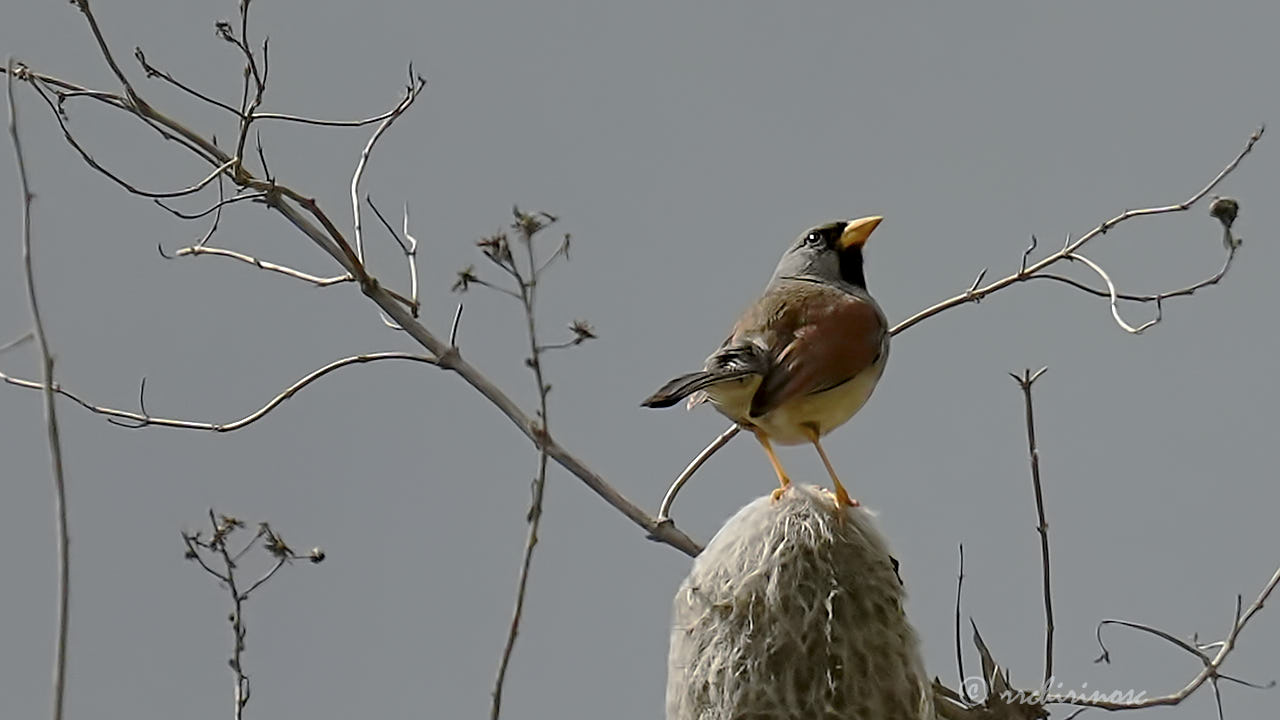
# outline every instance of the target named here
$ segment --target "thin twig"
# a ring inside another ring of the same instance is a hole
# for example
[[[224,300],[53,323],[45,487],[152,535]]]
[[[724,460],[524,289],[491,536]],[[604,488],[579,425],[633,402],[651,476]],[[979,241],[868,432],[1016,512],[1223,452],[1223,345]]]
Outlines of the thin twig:
[[[18,337],[1,345],[0,346],[0,354],[4,353],[21,346],[27,342],[34,340],[34,333],[29,330]]]
[[[161,247],[160,253],[166,257],[177,257],[207,255],[211,255],[231,258],[254,266],[260,269],[285,275],[314,285],[318,287],[326,287],[337,284],[353,282],[354,278],[348,274],[326,277],[322,277],[310,274],[285,266],[261,260],[255,257],[242,253],[223,248],[195,245],[179,249],[171,256],[165,254]]]
[[[1128,325],[1120,315],[1117,304],[1118,300],[1116,287],[1109,275],[1102,267],[1082,254],[1074,252],[1064,255],[1064,259],[1082,262],[1096,273],[1104,282],[1108,290],[1111,313],[1116,324],[1128,333],[1136,335],[1157,324],[1162,320],[1162,313],[1163,299],[1160,295],[1156,299],[1156,314],[1152,319],[1136,327]]]
[[[687,482],[708,459],[718,451],[740,432],[741,426],[735,422],[719,435],[696,456],[675,480],[668,489],[660,505],[658,516],[659,522],[670,522],[670,511],[679,492]]]
[[[970,696],[968,682],[968,677],[965,671],[962,647],[961,626],[962,609],[961,611],[962,590],[964,578],[964,552],[963,543],[959,543],[959,563],[957,579],[954,620],[954,642],[959,684],[965,703],[973,703],[976,699]]]
[[[521,623],[532,559],[537,542],[544,502],[548,460],[548,454],[544,444],[536,443],[538,447],[537,471],[531,487],[532,497],[527,517],[528,527],[510,625],[498,668],[492,693],[490,720],[499,720],[505,681]],[[515,228],[522,233],[522,240],[527,252],[527,268],[522,270],[513,258],[508,256],[510,268],[518,283],[526,320],[527,338],[530,354],[526,361],[533,373],[539,400],[539,432],[542,437],[549,437],[548,410],[547,398],[551,387],[545,383],[541,361],[542,349],[538,341],[536,322],[537,276],[533,245],[536,234],[542,228],[523,224],[524,217],[517,211]]]
[[[359,186],[374,146],[383,134],[403,113],[416,96],[425,86],[425,79],[415,78],[410,67],[410,77],[405,97],[397,107],[398,112],[392,112],[382,121],[373,133],[362,151],[350,184],[350,193],[353,216],[353,232],[357,259],[363,264],[364,254],[362,225],[359,196]]]
[[[403,215],[402,228],[407,246],[403,247],[410,274],[410,298],[412,302],[413,316],[417,319],[419,311],[419,287],[417,257],[418,240],[410,233],[410,214],[408,202],[403,204]]]
[[[233,168],[239,161],[238,157],[229,158],[217,166],[214,171],[192,185],[175,190],[165,191],[155,191],[139,188],[99,163],[81,144],[74,136],[65,118],[58,110],[57,105],[40,90],[38,85],[33,84],[39,96],[49,105],[63,133],[64,139],[80,156],[87,165],[130,193],[142,197],[153,199],[175,198],[193,194],[199,191],[220,174]]]
[[[255,120],[254,113],[261,105],[265,92],[266,82],[265,65],[264,72],[260,72],[255,55],[249,44],[248,28],[251,0],[240,0],[240,35],[238,39],[233,35],[229,25],[219,27],[221,37],[240,49],[246,60],[243,76],[242,97],[240,112],[241,119],[239,135],[234,156],[238,175],[243,165],[244,150],[250,128]],[[264,39],[263,50],[265,63],[267,44]],[[253,87],[251,100],[250,83]]]
[[[194,220],[215,212],[226,206],[239,202],[262,200],[268,195],[264,192],[255,192],[236,195],[230,198],[220,198],[218,202],[206,209],[195,213],[184,213],[163,203],[159,198],[153,201],[158,205],[178,218],[186,220]]]
[[[1095,697],[1077,697],[1072,695],[1050,694],[1044,698],[1046,703],[1063,704],[1112,710],[1120,710],[1177,705],[1195,692],[1208,681],[1216,687],[1217,680],[1222,677],[1219,669],[1234,649],[1241,633],[1255,614],[1260,611],[1280,581],[1280,568],[1277,569],[1248,608],[1241,614],[1238,604],[1234,622],[1223,640],[1212,645],[1218,647],[1218,651],[1190,681],[1178,691],[1165,695],[1130,701],[1116,701]]]
[[[57,535],[58,605],[52,688],[52,719],[59,720],[63,717],[66,686],[70,595],[68,518],[63,460],[54,392],[54,360],[49,345],[37,299],[32,253],[31,210],[33,195],[30,189],[19,131],[17,111],[13,93],[14,61],[10,57],[7,62],[6,91],[8,110],[8,129],[15,155],[21,198],[21,243],[25,283],[33,327],[32,331],[40,356],[42,395],[54,493],[55,526]]]
[[[271,120],[332,127],[360,127],[383,121],[397,113],[395,108],[375,116],[356,120],[335,120],[312,118],[281,113],[255,113],[254,118],[258,120]]]
[[[275,396],[259,409],[239,419],[226,423],[214,423],[157,417],[145,412],[138,413],[92,404],[57,383],[53,383],[52,392],[67,398],[89,411],[101,415],[124,426],[134,428],[157,426],[222,433],[234,432],[260,420],[286,400],[314,381],[342,367],[385,360],[405,360],[432,365],[439,364],[436,359],[428,356],[402,352],[383,352],[350,356],[330,363],[306,375]],[[13,377],[0,371],[0,380],[15,386],[41,390],[48,386],[39,382]]]
[[[404,205],[402,224],[404,238],[393,228],[375,204],[370,196],[366,195],[366,201],[379,221],[398,244],[406,259],[410,277],[410,298],[414,312],[414,317],[418,317],[419,301],[418,271],[417,264],[417,241],[409,231],[410,219],[408,203]]]
[[[1045,614],[1044,672],[1043,678],[1046,689],[1053,675],[1054,633],[1055,628],[1052,601],[1049,539],[1040,471],[1038,447],[1036,439],[1032,395],[1032,386],[1047,370],[1046,366],[1033,373],[1030,369],[1025,369],[1022,375],[1010,373],[1021,388],[1024,398],[1025,419],[1032,480],[1038,518],[1037,531],[1040,537],[1043,586],[1042,590]]]
[[[89,6],[88,0],[72,0],[85,17],[96,42],[105,61],[124,89],[127,97],[134,103],[140,103],[141,101],[130,82],[116,61],[103,35]]]
[[[140,47],[135,47],[134,55],[148,78],[156,77],[160,78],[176,88],[210,105],[227,111],[241,118],[240,112],[235,108],[205,94],[177,80],[169,73],[159,69],[148,62],[144,53]]]
[[[457,338],[463,311],[463,303],[459,300],[454,316],[449,334],[449,347],[456,350],[457,346]]]

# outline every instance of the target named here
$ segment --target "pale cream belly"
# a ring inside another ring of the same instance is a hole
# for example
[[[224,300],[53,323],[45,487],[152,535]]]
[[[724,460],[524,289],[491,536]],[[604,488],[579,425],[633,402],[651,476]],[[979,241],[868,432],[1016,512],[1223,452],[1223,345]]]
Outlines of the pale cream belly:
[[[816,426],[821,437],[846,422],[861,409],[871,395],[883,371],[883,360],[850,380],[832,389],[792,400],[762,417],[748,418],[751,401],[760,382],[759,375],[706,389],[708,398],[720,412],[735,421],[761,428],[776,444],[791,445],[806,443],[810,440],[806,428]]]

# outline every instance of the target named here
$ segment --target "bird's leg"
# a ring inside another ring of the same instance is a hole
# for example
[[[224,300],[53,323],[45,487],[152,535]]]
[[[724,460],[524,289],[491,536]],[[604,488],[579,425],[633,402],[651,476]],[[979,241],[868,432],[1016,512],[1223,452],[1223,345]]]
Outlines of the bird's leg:
[[[771,499],[776,502],[790,485],[791,481],[777,457],[768,438],[762,431],[757,428],[752,428],[757,439],[764,449],[779,480],[780,487],[774,490],[771,495]]]
[[[818,431],[813,428],[807,428],[812,443],[817,450],[827,470],[834,485],[836,506],[838,511],[846,507],[860,507],[860,502],[850,497],[843,485],[840,481],[832,464],[820,443]]]

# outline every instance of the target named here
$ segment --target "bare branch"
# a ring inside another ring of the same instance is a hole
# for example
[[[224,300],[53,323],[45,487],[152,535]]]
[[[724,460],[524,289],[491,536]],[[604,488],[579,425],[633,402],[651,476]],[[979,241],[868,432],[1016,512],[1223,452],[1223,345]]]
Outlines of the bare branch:
[[[1094,662],[1110,663],[1110,652],[1103,642],[1102,637],[1102,628],[1111,625],[1116,625],[1133,629],[1153,635],[1195,656],[1207,665],[1212,659],[1205,651],[1165,631],[1146,624],[1116,619],[1104,619],[1098,623],[1095,629],[1095,636],[1101,651],[1100,655]]]
[[[360,263],[364,262],[362,226],[359,196],[359,185],[373,149],[380,137],[411,105],[426,84],[424,79],[414,77],[410,66],[410,77],[405,96],[397,106],[379,125],[370,138],[362,151],[351,181],[350,192],[353,215],[353,230],[356,256]]]
[[[255,113],[254,120],[272,120],[331,127],[360,127],[380,122],[389,118],[399,111],[394,108],[378,115],[356,120],[334,120],[311,118],[281,113]]]
[[[26,294],[33,323],[32,333],[40,354],[42,398],[55,501],[55,521],[57,537],[58,605],[52,684],[52,720],[62,720],[64,707],[67,666],[70,586],[69,539],[66,491],[61,442],[54,393],[54,362],[37,300],[32,254],[31,207],[34,196],[30,190],[24,155],[19,133],[18,117],[13,90],[15,65],[10,57],[6,64],[6,92],[8,111],[8,129],[14,151],[21,198],[21,243]]]
[[[27,342],[34,340],[34,332],[28,331],[12,340],[0,345],[0,354],[1,354],[21,346]]]
[[[457,306],[451,326],[448,343],[451,349],[457,349],[457,337],[463,312],[463,303],[460,301]]]
[[[1099,275],[1107,286],[1112,316],[1117,325],[1122,329],[1131,334],[1140,334],[1147,329],[1159,323],[1162,318],[1162,297],[1157,296],[1156,303],[1156,313],[1154,318],[1136,327],[1131,326],[1126,323],[1119,313],[1117,305],[1117,292],[1113,281],[1101,266],[1080,253],[1073,252],[1064,255],[1064,259],[1082,262]]]
[[[90,8],[88,0],[71,0],[85,17],[95,40],[105,61],[120,83],[130,101],[134,103],[142,103],[140,98],[116,61],[104,37]]]
[[[544,445],[535,441],[538,448],[537,471],[531,486],[532,497],[527,517],[528,529],[518,580],[514,606],[506,640],[499,664],[492,693],[491,720],[499,720],[506,676],[520,627],[533,555],[537,543],[544,502],[548,460],[548,455]],[[551,387],[545,382],[542,366],[542,347],[539,343],[536,324],[537,272],[534,250],[535,235],[545,226],[536,227],[522,223],[523,215],[516,210],[516,228],[522,232],[522,237],[527,253],[527,267],[523,269],[510,257],[510,268],[517,281],[525,316],[527,340],[530,354],[525,363],[532,370],[539,400],[538,418],[540,422],[537,428],[540,437],[549,437],[548,395]]]
[[[1042,590],[1045,613],[1044,673],[1043,678],[1046,688],[1053,676],[1054,622],[1052,599],[1048,529],[1040,473],[1038,448],[1036,440],[1032,394],[1032,386],[1047,370],[1046,366],[1033,373],[1029,368],[1021,375],[1010,373],[1021,389],[1024,397],[1025,418],[1032,479],[1038,520],[1037,529],[1040,539],[1042,566]]]
[[[245,57],[240,115],[241,119],[239,135],[235,152],[237,175],[242,170],[244,150],[250,128],[254,121],[254,113],[261,104],[266,90],[266,61],[268,45],[265,39],[263,45],[264,67],[262,73],[259,70],[255,55],[249,44],[248,29],[248,22],[251,0],[240,0],[240,37],[236,37],[228,23],[220,23],[216,26],[218,35],[238,48]]]
[[[326,287],[337,284],[353,282],[354,278],[350,274],[326,277],[322,277],[310,274],[285,266],[261,260],[249,255],[226,249],[201,245],[196,245],[177,250],[172,257],[211,255],[231,258],[254,266],[260,269],[285,275],[314,285],[318,287]]]
[[[549,351],[566,349],[580,345],[585,342],[590,340],[597,339],[594,327],[584,320],[578,319],[569,324],[569,329],[573,336],[571,339],[557,343],[550,343],[538,346],[540,351]]]
[[[1218,284],[1225,276],[1234,260],[1239,244],[1227,247],[1227,254],[1222,267],[1214,274],[1202,280],[1187,286],[1161,294],[1137,294],[1116,292],[1116,299],[1134,302],[1149,303],[1166,300],[1177,297],[1194,295],[1198,289]],[[1105,298],[1111,298],[1110,290],[1095,288],[1069,277],[1051,273],[1042,272],[1027,278],[1030,279],[1046,279],[1066,284],[1090,294]]]
[[[931,317],[951,308],[971,302],[976,302],[1010,285],[1031,279],[1052,265],[1073,255],[1079,258],[1078,251],[1091,240],[1123,222],[1139,217],[1180,212],[1188,210],[1207,195],[1226,177],[1233,172],[1261,138],[1265,128],[1260,126],[1248,139],[1243,149],[1205,186],[1185,200],[1177,204],[1128,210],[1100,224],[1074,241],[1069,238],[1062,249],[1030,265],[1025,264],[1036,243],[1033,237],[1032,245],[1023,252],[1023,261],[1019,271],[987,285],[979,287],[981,283],[977,283],[967,291],[922,310],[900,322],[890,330],[891,335],[896,335]],[[1123,328],[1131,332],[1135,330],[1123,323],[1115,309],[1115,300],[1119,296],[1113,289],[1107,295],[1112,298],[1113,315]]]
[[[414,318],[418,317],[420,308],[419,297],[417,254],[418,243],[409,230],[410,217],[408,203],[404,204],[402,224],[404,239],[397,233],[373,202],[371,196],[366,196],[366,201],[384,227],[397,243],[405,256],[410,276],[410,297]]]
[[[738,424],[734,423],[703,449],[686,467],[670,486],[664,496],[659,508],[658,517],[659,522],[670,522],[670,511],[679,492],[688,481],[707,460],[718,451],[740,432],[741,428]]]
[[[962,592],[964,577],[964,552],[963,543],[959,543],[959,564],[957,578],[954,620],[954,641],[959,685],[963,694],[963,701],[967,704],[973,703],[976,699],[971,697],[964,667],[961,632],[961,622],[962,612],[961,608]]]
[[[1028,246],[1023,252],[1020,264],[1019,273],[1025,273],[1030,254],[1037,248],[1038,241],[1034,233]]]
[[[271,173],[265,156],[265,152],[262,144],[261,133],[255,130],[255,141],[256,149],[262,168],[264,176],[270,185],[274,185],[274,179]]]
[[[554,252],[534,271],[534,279],[540,278],[543,272],[549,268],[555,261],[561,258],[569,261],[569,251],[571,240],[571,233],[565,233],[560,244]]]
[[[143,51],[140,47],[135,47],[134,55],[148,78],[158,77],[164,80],[176,88],[212,106],[228,111],[238,117],[242,117],[239,111],[235,108],[205,94],[175,79],[170,73],[160,70],[148,62]]]
[[[130,193],[141,197],[152,198],[175,198],[193,194],[207,185],[220,174],[230,169],[238,162],[237,158],[231,158],[218,165],[214,171],[201,180],[190,186],[170,191],[158,191],[146,190],[138,187],[116,174],[100,163],[80,144],[71,131],[65,118],[56,105],[37,84],[32,83],[38,95],[48,104],[63,133],[64,139],[80,156],[82,160],[94,170]]]
[[[1218,671],[1234,649],[1239,636],[1253,616],[1259,611],[1280,582],[1280,568],[1278,568],[1246,611],[1242,613],[1237,612],[1236,618],[1224,639],[1209,646],[1218,648],[1217,652],[1204,666],[1201,671],[1179,690],[1170,694],[1126,702],[1115,702],[1105,698],[1079,697],[1051,694],[1044,698],[1046,703],[1063,704],[1112,710],[1120,710],[1177,705],[1190,696],[1207,682],[1213,683],[1216,691],[1216,681],[1224,676]],[[1186,650],[1188,646],[1167,633],[1123,621],[1103,621],[1133,627],[1156,634]]]
[[[199,219],[237,202],[262,200],[268,196],[266,192],[250,192],[236,195],[230,198],[220,198],[218,202],[206,209],[192,214],[184,213],[163,203],[158,198],[154,202],[159,206],[180,219],[189,220]]]
[[[404,352],[382,352],[350,356],[330,363],[304,376],[277,395],[259,409],[241,418],[228,423],[214,423],[157,417],[145,412],[138,413],[92,404],[55,382],[52,386],[52,392],[64,396],[89,411],[113,419],[134,423],[131,427],[159,426],[193,430],[203,430],[218,433],[234,432],[258,421],[310,383],[342,367],[385,360],[404,360],[433,365],[439,364],[435,358]],[[9,384],[30,389],[44,390],[48,385],[15,377],[0,372],[0,379]]]

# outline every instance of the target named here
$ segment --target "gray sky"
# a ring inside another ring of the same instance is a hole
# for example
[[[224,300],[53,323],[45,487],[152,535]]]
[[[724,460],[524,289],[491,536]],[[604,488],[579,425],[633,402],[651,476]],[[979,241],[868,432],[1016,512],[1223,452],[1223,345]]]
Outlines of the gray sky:
[[[1280,118],[1274,82],[1280,9],[1268,2],[972,3],[939,9],[757,3],[258,3],[255,35],[271,34],[271,79],[264,109],[347,119],[393,104],[410,60],[431,82],[419,105],[386,136],[366,181],[383,208],[412,204],[429,326],[447,332],[453,272],[479,258],[472,241],[508,223],[511,204],[558,213],[575,239],[572,262],[549,274],[539,322],[548,341],[576,316],[592,321],[601,340],[548,359],[553,433],[635,501],[654,509],[671,477],[726,424],[715,412],[647,411],[637,404],[662,381],[702,363],[798,231],[823,219],[878,213],[888,218],[869,244],[869,286],[893,321],[965,288],[985,265],[992,279],[1014,270],[1031,232],[1051,247],[1128,207],[1180,201],[1213,177],[1260,122]],[[1280,562],[1275,465],[1275,319],[1277,138],[1267,138],[1220,191],[1240,198],[1243,251],[1226,284],[1166,305],[1165,322],[1139,338],[1119,331],[1102,301],[1054,285],[1023,285],[937,317],[899,336],[876,397],[825,444],[854,494],[875,509],[901,563],[930,671],[955,683],[951,628],[958,542],[967,548],[965,608],[1021,686],[1039,680],[1042,633],[1038,551],[1019,394],[1007,371],[1049,365],[1035,395],[1056,571],[1057,675],[1067,688],[1174,691],[1199,670],[1198,662],[1147,636],[1110,634],[1113,665],[1095,665],[1094,622],[1107,616],[1151,622],[1179,636],[1221,637],[1239,592],[1250,600]],[[508,422],[455,377],[421,366],[385,364],[339,370],[246,431],[222,436],[164,429],[124,430],[62,403],[73,540],[72,717],[227,717],[232,706],[226,597],[182,556],[179,530],[198,528],[208,506],[275,525],[295,547],[325,546],[328,563],[288,568],[250,601],[247,666],[255,682],[250,717],[480,717],[508,622],[536,453]],[[221,422],[246,414],[310,369],[354,352],[411,348],[351,286],[319,290],[213,257],[166,261],[155,250],[189,244],[205,231],[119,191],[74,157],[34,94],[18,93],[34,189],[38,276],[61,381],[97,402],[132,408],[144,375],[152,413]],[[552,472],[524,627],[506,692],[507,718],[652,718],[662,710],[670,598],[688,566],[559,469]],[[0,387],[0,574],[0,704],[8,718],[46,713],[55,583],[52,514],[38,393]],[[236,4],[121,0],[98,7],[104,33],[150,100],[222,140],[232,135],[230,116],[203,109],[136,72],[131,48],[188,82],[230,101],[238,97],[239,59],[212,31]],[[1092,248],[1126,289],[1145,292],[1181,286],[1213,272],[1222,258],[1217,224],[1203,210],[1124,225]],[[349,223],[347,184],[368,130],[263,126],[271,170]],[[67,3],[28,3],[5,14],[0,49],[42,71],[115,90],[79,14]],[[138,126],[84,104],[71,106],[72,123],[99,160],[151,189],[189,184],[208,170]],[[675,509],[679,525],[704,541],[735,509],[772,488],[773,474],[755,443],[740,438],[705,467]],[[494,293],[470,293],[460,338],[463,353],[526,405],[533,399],[516,306]],[[225,218],[216,243],[326,274],[334,265],[269,210],[243,204]],[[0,263],[0,341],[29,327],[18,263],[16,182],[8,164],[0,175],[6,261]],[[1264,682],[1280,669],[1280,616],[1266,610],[1248,630],[1227,671]],[[1226,685],[1228,717],[1264,717],[1275,695]],[[372,232],[375,268],[393,283],[406,282],[389,238]],[[799,447],[781,457],[800,481],[825,480],[817,454]],[[1207,692],[1162,717],[1204,718],[1214,711]],[[30,348],[0,357],[6,373],[34,373]]]

